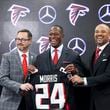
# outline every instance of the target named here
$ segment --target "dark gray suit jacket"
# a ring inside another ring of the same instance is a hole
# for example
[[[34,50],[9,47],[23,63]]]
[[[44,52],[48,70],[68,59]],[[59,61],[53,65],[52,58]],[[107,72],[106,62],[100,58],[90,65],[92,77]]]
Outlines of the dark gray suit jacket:
[[[48,73],[49,72],[59,71],[60,67],[65,67],[66,65],[71,63],[76,65],[79,71],[79,73],[85,73],[86,71],[86,69],[83,64],[81,60],[79,55],[75,52],[72,52],[74,51],[65,47],[63,47],[63,49],[57,65],[54,65],[51,58],[51,54],[50,49],[49,49],[43,53],[37,56],[37,58],[34,64],[35,64],[35,65],[38,69],[40,72]],[[75,102],[74,101],[75,97],[74,96],[74,89],[72,84],[70,82],[70,87],[69,91],[70,95],[69,93],[69,99],[68,97],[69,101],[71,110],[76,110],[74,107]]]
[[[91,106],[91,110],[94,110],[92,109],[93,105],[93,102],[96,108],[96,110],[110,110],[110,44],[108,44],[102,52],[97,62],[96,63],[96,64],[93,63],[94,59],[95,51],[92,57],[91,64],[91,76],[92,76],[94,77],[89,77],[87,78],[88,86],[92,86],[91,97],[92,97]]]
[[[50,71],[59,70],[60,67],[65,67],[66,65],[72,63],[70,64],[75,64],[80,72],[82,72],[82,73],[86,71],[84,70],[86,70],[84,65],[83,64],[80,57],[77,53],[72,51],[72,50],[65,47],[63,47],[63,49],[57,65],[54,65],[52,60],[51,57],[50,49],[49,49],[43,53],[37,56],[37,58],[34,64],[35,64],[35,65],[39,70],[40,71]]]

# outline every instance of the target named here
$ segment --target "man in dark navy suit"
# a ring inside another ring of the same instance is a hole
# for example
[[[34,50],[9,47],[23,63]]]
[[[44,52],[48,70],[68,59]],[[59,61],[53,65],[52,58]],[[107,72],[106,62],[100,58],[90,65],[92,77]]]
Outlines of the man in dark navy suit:
[[[91,103],[90,110],[110,110],[110,45],[109,41],[110,35],[110,27],[105,24],[100,24],[96,26],[94,36],[96,44],[96,49],[93,54],[91,59],[91,63],[90,67],[91,77],[84,77],[84,78],[77,76],[79,75],[73,75],[75,76],[71,78],[71,80],[74,84],[75,83],[83,84],[87,86],[91,86],[92,87],[91,92]]]
[[[80,57],[77,53],[72,50],[65,47],[62,42],[64,37],[63,27],[62,29],[62,27],[58,25],[55,25],[51,27],[49,31],[49,36],[50,48],[48,50],[41,54],[37,56],[37,58],[35,62],[34,66],[36,66],[39,72],[44,73],[49,73],[49,72],[51,73],[57,71],[59,71],[62,66],[63,68],[63,72],[66,72],[71,74],[72,75],[79,73],[83,73],[85,72],[86,74],[86,70],[82,62]],[[63,110],[76,110],[74,105],[75,105],[74,93],[74,89],[72,84],[70,83],[69,99],[68,103],[68,107],[64,107]],[[57,50],[57,60],[55,64],[53,60],[54,59],[55,51],[55,50]],[[77,69],[75,68],[76,66],[77,68]]]

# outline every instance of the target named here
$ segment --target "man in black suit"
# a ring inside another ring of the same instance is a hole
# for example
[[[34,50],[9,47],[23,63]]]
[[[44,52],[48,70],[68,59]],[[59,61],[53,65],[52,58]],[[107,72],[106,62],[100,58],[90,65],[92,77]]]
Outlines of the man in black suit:
[[[48,50],[41,54],[37,56],[37,58],[34,65],[36,66],[39,72],[43,73],[47,73],[52,72],[50,73],[57,71],[59,71],[62,66],[65,73],[66,70],[66,72],[71,74],[73,75],[77,73],[83,73],[87,70],[86,69],[83,64],[78,53],[77,53],[72,50],[65,47],[64,46],[62,42],[64,37],[63,27],[62,29],[62,27],[58,25],[54,25],[54,27],[53,25],[49,31],[49,36],[50,48]],[[70,89],[69,93],[69,97],[72,101],[71,100],[69,104],[69,108],[68,110],[76,110],[74,108],[74,93],[73,91],[74,89],[72,84],[70,84],[71,91]],[[53,60],[54,58],[55,51],[53,50],[57,49],[58,61],[54,64]],[[62,110],[67,110],[66,107],[65,109]],[[77,69],[74,68],[77,67]]]
[[[109,26],[108,26],[105,24],[100,24],[96,26],[94,35],[95,41],[97,46],[95,47],[99,48],[99,55],[95,54],[98,52],[94,51],[94,52],[91,59],[91,63],[90,67],[91,77],[82,77],[84,78],[77,76],[79,75],[74,75],[71,79],[72,82],[75,83],[83,84],[87,86],[91,86],[92,87],[91,90],[91,103],[90,110],[110,110],[110,45],[109,40],[110,34],[110,30]],[[97,60],[94,58],[98,57]]]

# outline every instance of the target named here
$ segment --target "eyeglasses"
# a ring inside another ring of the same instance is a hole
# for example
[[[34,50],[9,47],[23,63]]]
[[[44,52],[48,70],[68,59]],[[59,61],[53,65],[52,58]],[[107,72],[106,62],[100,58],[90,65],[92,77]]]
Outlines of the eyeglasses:
[[[15,38],[15,41],[19,41],[23,42],[21,41],[25,42],[30,40],[31,39],[27,39],[21,38],[22,39],[18,38]]]

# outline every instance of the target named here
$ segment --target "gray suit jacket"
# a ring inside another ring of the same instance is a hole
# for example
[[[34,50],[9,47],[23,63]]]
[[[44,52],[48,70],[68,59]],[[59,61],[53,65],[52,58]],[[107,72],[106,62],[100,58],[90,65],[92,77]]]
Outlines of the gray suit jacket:
[[[16,50],[13,51],[8,53],[5,53],[2,58],[1,64],[0,77],[0,85],[4,86],[3,87],[1,94],[0,101],[0,110],[17,110],[19,105],[21,101],[22,96],[19,93],[19,88],[21,83],[23,83],[23,72],[21,64],[21,62],[18,51]],[[29,63],[31,64],[34,60],[36,56],[33,53],[29,52]]]

